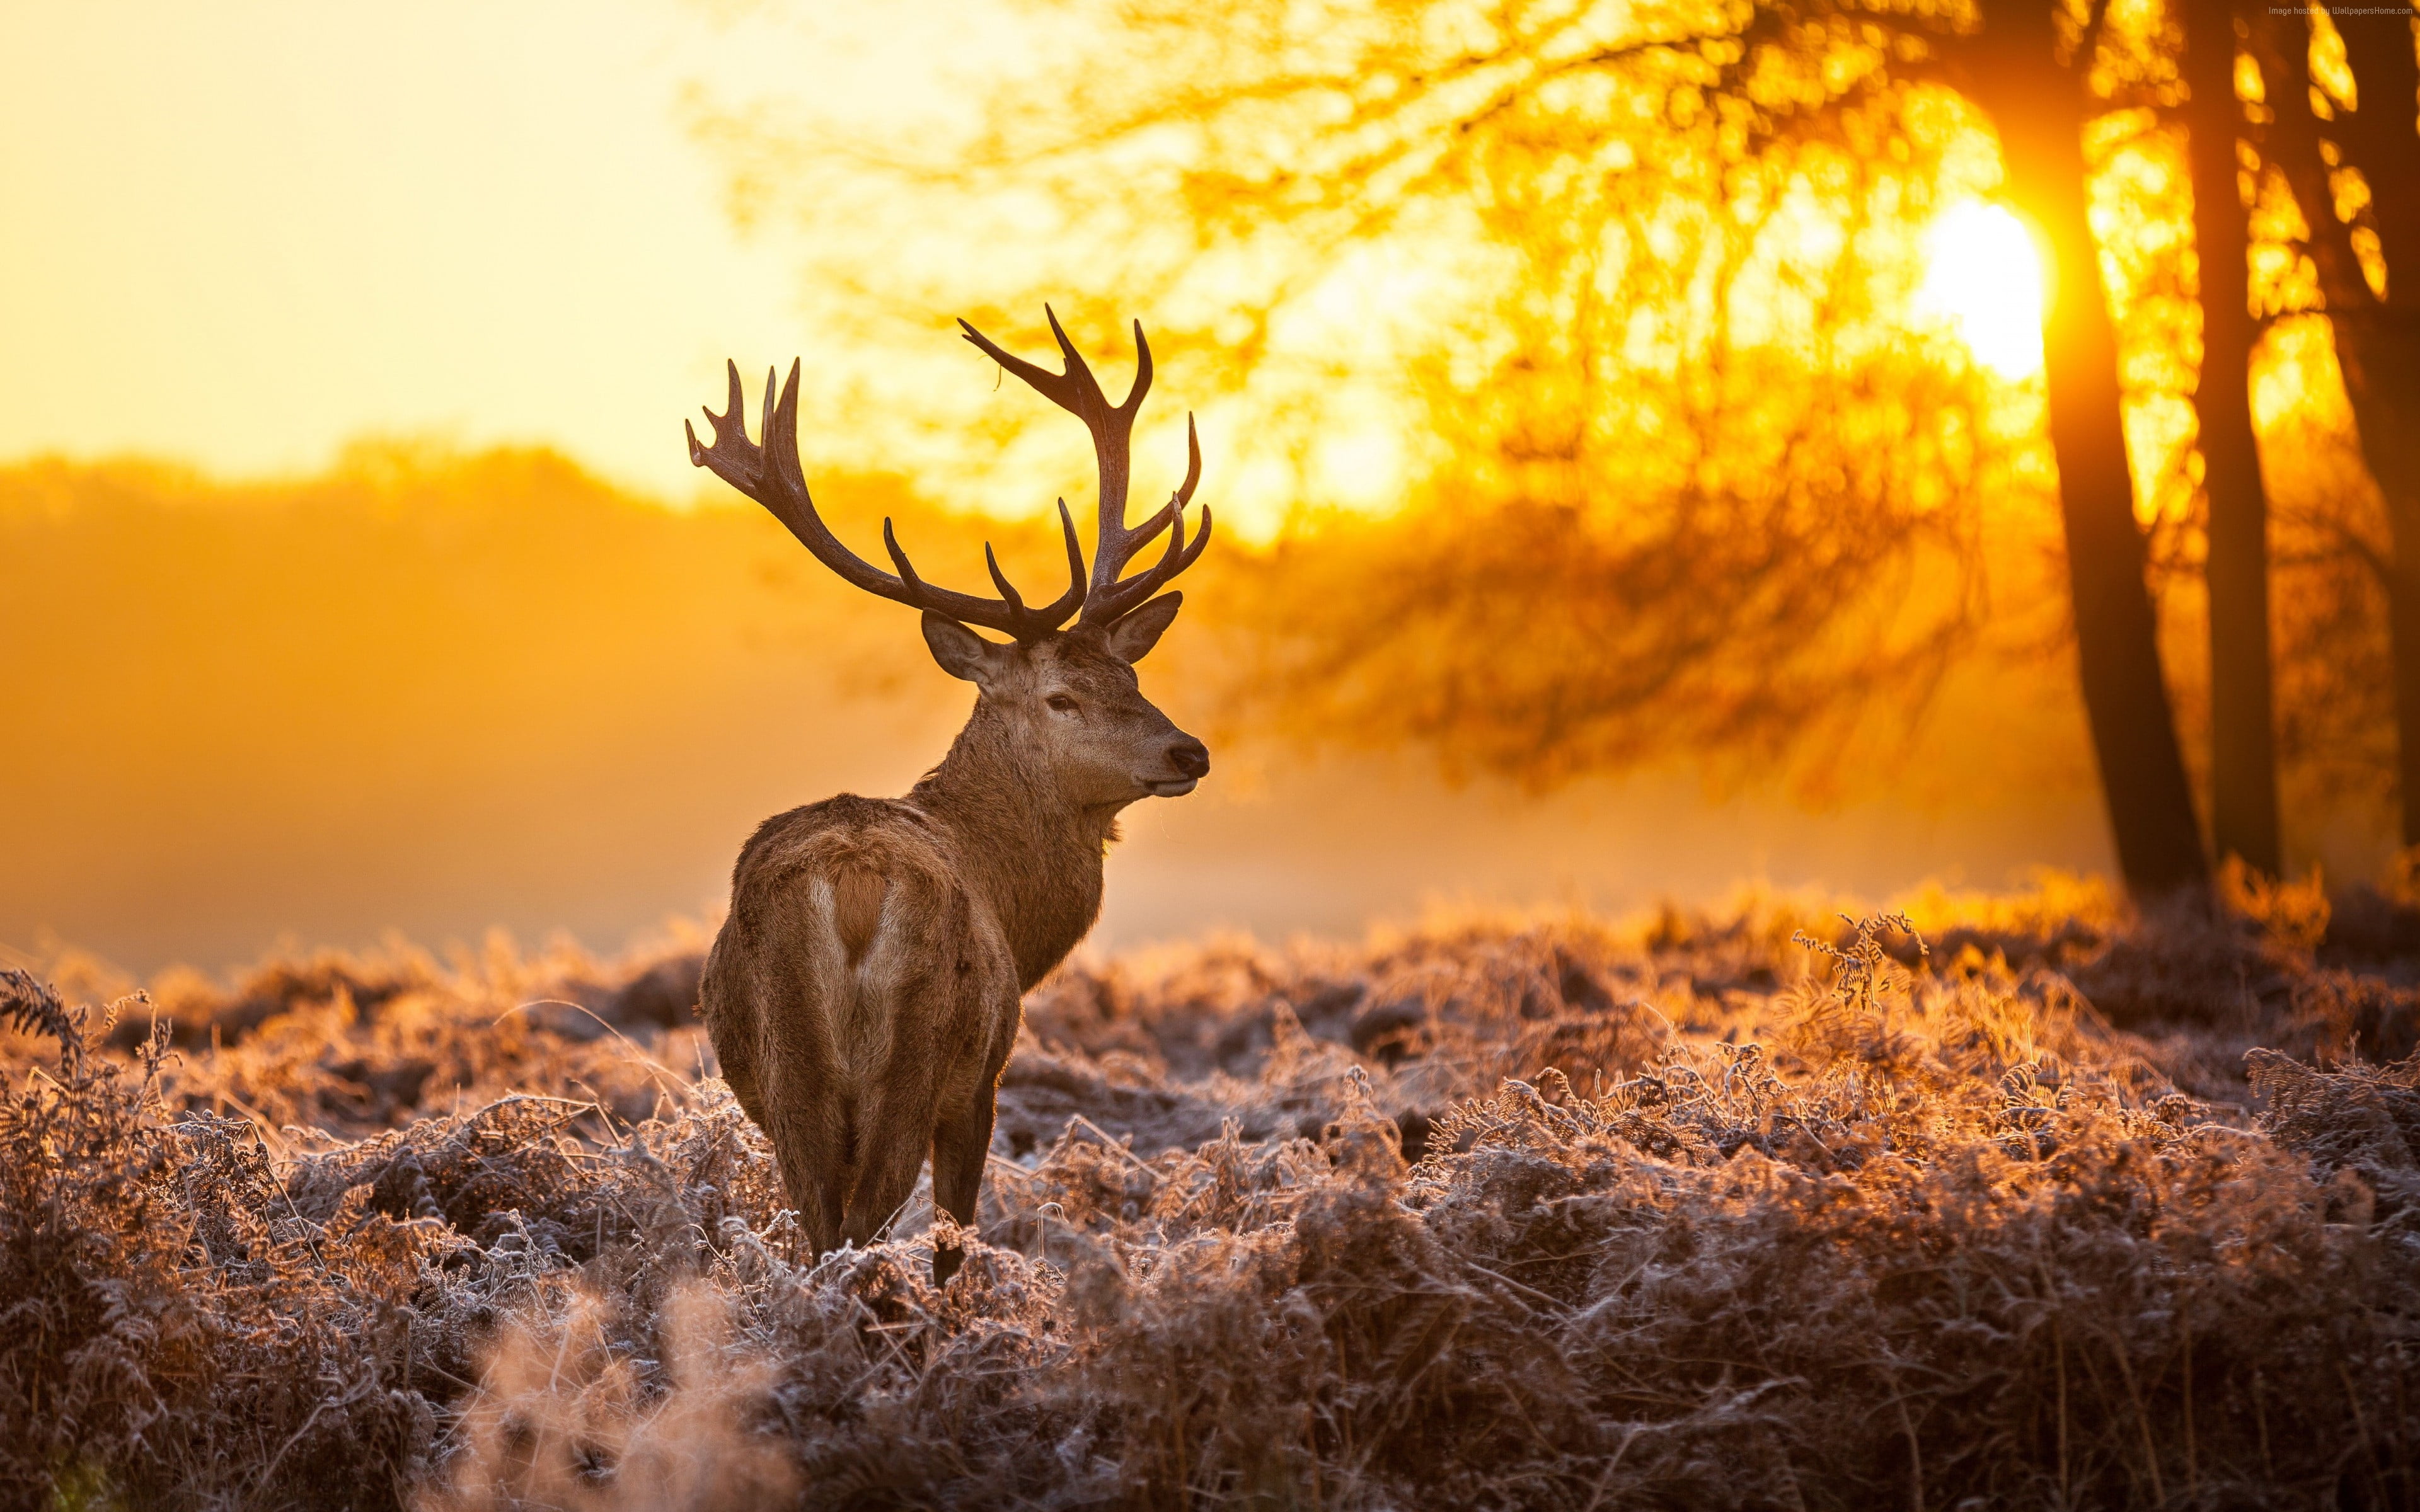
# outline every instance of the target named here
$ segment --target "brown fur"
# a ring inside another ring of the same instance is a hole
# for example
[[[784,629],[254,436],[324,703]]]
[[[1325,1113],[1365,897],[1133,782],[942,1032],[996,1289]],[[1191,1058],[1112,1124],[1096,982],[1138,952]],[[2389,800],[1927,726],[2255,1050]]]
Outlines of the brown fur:
[[[832,874],[834,925],[848,963],[854,965],[861,959],[876,930],[889,884],[881,872],[856,866],[841,866]]]
[[[744,847],[735,869],[730,914],[706,960],[700,1002],[734,1095],[771,1139],[787,1191],[816,1252],[871,1241],[907,1201],[929,1149],[937,1206],[970,1226],[992,1128],[995,1088],[1018,1029],[1022,995],[1063,960],[1098,916],[1104,853],[1123,807],[1156,791],[1185,792],[1207,765],[1206,752],[1141,697],[1131,665],[1175,610],[1173,594],[1109,627],[1081,626],[1026,644],[1001,646],[928,617],[925,633],[945,668],[980,683],[983,696],[946,758],[902,800],[841,795],[768,819]],[[958,1257],[949,1248],[936,1254],[936,1274],[946,1279]]]

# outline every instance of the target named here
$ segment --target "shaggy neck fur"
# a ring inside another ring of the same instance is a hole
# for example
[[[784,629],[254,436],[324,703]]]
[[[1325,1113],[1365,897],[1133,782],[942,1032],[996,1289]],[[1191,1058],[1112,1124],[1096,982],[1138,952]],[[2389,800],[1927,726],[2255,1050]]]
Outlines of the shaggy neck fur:
[[[909,799],[950,832],[965,881],[986,901],[1008,939],[1023,989],[1029,990],[1060,963],[1094,923],[1102,901],[1104,850],[1116,836],[1115,817],[1123,803],[1083,808],[1065,800],[1053,775],[991,703],[982,701],[940,764],[919,781]]]

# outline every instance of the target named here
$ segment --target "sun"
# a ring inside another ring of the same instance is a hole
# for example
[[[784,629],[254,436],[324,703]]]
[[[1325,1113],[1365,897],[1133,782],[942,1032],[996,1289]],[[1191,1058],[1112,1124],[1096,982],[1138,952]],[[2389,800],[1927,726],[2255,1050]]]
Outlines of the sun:
[[[1943,211],[1924,233],[1927,272],[1914,302],[1917,314],[1950,322],[1978,363],[2009,379],[2023,379],[2040,371],[2042,364],[2041,324],[2045,296],[2042,260],[2028,227],[2006,206],[1967,199]]]

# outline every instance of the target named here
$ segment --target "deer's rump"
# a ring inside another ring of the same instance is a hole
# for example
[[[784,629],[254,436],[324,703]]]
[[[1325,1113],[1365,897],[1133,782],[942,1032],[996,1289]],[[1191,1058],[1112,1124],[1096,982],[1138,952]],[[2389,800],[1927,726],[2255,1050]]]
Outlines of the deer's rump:
[[[1013,962],[996,926],[977,909],[931,826],[907,804],[844,795],[768,819],[743,850],[735,872],[733,911],[708,955],[700,1003],[734,1095],[772,1141],[789,1195],[820,1252],[845,1239],[866,1242],[908,1197],[939,1122],[987,1098],[1015,1031],[1017,995]]]

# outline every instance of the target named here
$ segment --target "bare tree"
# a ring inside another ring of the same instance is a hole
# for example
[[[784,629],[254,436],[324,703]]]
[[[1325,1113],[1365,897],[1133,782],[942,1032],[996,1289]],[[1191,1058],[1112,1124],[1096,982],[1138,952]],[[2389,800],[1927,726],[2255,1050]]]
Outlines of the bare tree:
[[[2211,728],[2211,810],[2213,851],[2222,858],[2232,854],[2273,876],[2283,867],[2273,721],[2267,502],[2249,395],[2252,355],[2257,332],[2249,289],[2250,238],[2238,154],[2245,125],[2237,88],[2237,21],[2232,0],[2184,0],[2189,146],[2202,338],[2195,405],[2205,472]]]
[[[2036,218],[2050,245],[2059,296],[2045,316],[2044,342],[2051,442],[2056,454],[2081,680],[2120,869],[2131,888],[2158,893],[2203,881],[2207,869],[2160,659],[2122,421],[2116,339],[2087,204],[2083,129],[2097,108],[2086,76],[2104,13],[2097,8],[2079,37],[2062,37],[2059,11],[2046,0],[1988,0],[1979,32],[1951,52],[1997,131],[2013,196]]]
[[[2408,17],[2348,17],[2334,71],[2312,67],[2334,29],[2317,35],[2307,10],[2272,8],[2253,33],[2268,106],[2262,147],[2288,182],[2299,208],[2366,462],[2386,505],[2387,540],[2382,549],[2349,542],[2383,588],[2387,607],[2403,842],[2420,841],[2420,150],[2419,65],[2415,65],[2412,20]],[[2326,73],[2338,89],[2356,98],[2332,99]]]

